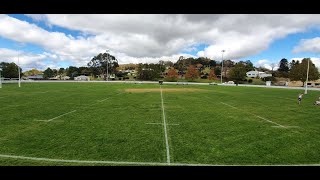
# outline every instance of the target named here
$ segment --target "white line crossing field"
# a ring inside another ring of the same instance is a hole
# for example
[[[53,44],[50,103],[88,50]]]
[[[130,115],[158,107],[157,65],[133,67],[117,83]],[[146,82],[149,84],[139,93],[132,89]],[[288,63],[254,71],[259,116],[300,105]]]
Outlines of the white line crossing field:
[[[101,100],[97,100],[98,102],[102,102],[107,100],[111,98],[113,98],[113,96],[111,97],[109,97]],[[114,96],[122,94],[123,94],[123,92],[121,93],[115,94]],[[96,104],[98,103],[94,103],[92,104]]]
[[[276,127],[286,128],[297,127],[299,126],[285,126],[272,121],[257,115],[247,112],[245,112],[252,115],[258,118],[266,121],[270,123],[278,125]],[[231,107],[235,109],[241,110],[242,112],[242,110],[238,108],[223,102],[219,102],[227,106]],[[274,127],[276,126],[271,126]]]
[[[147,123],[145,124],[158,125],[163,125],[163,123]],[[166,124],[169,125],[180,125],[178,124]]]
[[[172,164],[157,162],[136,162],[116,161],[107,161],[79,160],[71,160],[61,159],[41,158],[34,157],[20,156],[10,155],[0,154],[0,158],[20,159],[36,161],[46,161],[51,162],[70,163],[74,163],[93,164],[112,164],[141,165],[154,165],[163,166],[167,165],[174,166],[239,166],[237,165],[228,165],[216,164],[218,165],[212,164],[197,164],[177,163],[170,163]],[[320,164],[290,164],[289,166],[315,166],[319,166]],[[281,165],[258,165],[253,164],[249,165],[240,165],[243,166],[288,166],[288,165],[285,164]]]
[[[37,121],[42,121],[49,122],[56,119],[69,114],[76,112],[76,110],[75,110],[68,112],[53,118],[48,120],[34,120]]]
[[[42,92],[31,92],[33,93],[38,94],[41,93],[39,94],[44,93],[48,93],[50,91],[44,91]]]

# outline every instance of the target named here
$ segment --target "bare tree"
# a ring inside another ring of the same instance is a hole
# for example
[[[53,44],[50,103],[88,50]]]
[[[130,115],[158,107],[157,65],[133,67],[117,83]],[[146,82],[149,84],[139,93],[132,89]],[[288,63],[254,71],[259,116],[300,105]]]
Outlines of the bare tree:
[[[272,69],[272,74],[273,72],[273,71],[276,65],[275,63],[272,63],[270,64]]]

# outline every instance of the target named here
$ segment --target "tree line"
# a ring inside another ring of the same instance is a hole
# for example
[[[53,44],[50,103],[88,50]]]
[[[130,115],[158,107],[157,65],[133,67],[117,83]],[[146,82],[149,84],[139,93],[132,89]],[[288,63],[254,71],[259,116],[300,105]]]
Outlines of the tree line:
[[[271,66],[271,70],[261,67],[254,67],[253,63],[249,60],[236,62],[231,60],[223,60],[223,70],[222,67],[222,62],[208,58],[202,57],[197,58],[180,56],[176,62],[161,60],[157,63],[146,63],[123,65],[119,65],[116,57],[107,52],[103,53],[100,53],[92,58],[87,65],[82,67],[70,66],[67,68],[52,69],[48,67],[43,73],[45,80],[54,77],[62,78],[64,76],[68,76],[72,79],[77,76],[84,75],[106,79],[107,75],[114,74],[118,77],[123,77],[127,74],[122,70],[136,70],[135,78],[141,80],[153,80],[164,79],[170,81],[176,81],[180,78],[191,80],[201,79],[218,80],[222,73],[224,81],[233,80],[237,82],[245,81],[246,77],[246,72],[254,70],[262,71],[272,74],[273,78],[266,78],[263,80],[274,80],[275,77],[289,78],[291,80],[295,81],[299,80],[305,83],[306,77],[306,68],[309,61],[309,80],[314,80],[319,79],[319,72],[310,58],[304,58],[301,62],[298,60],[293,60],[289,63],[287,59],[284,58],[280,60],[278,64],[272,63]],[[18,66],[14,63],[1,62],[0,66],[2,69],[2,76],[10,78],[18,78]],[[34,75],[40,72],[33,68],[32,70],[24,72],[24,75]],[[273,69],[278,65],[279,69],[275,70]]]

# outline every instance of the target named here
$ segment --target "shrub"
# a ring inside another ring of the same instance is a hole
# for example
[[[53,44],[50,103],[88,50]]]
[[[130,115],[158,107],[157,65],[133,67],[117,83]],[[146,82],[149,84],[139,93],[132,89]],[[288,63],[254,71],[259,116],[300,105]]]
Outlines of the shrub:
[[[254,80],[250,79],[249,78],[248,83],[252,83],[252,81]]]

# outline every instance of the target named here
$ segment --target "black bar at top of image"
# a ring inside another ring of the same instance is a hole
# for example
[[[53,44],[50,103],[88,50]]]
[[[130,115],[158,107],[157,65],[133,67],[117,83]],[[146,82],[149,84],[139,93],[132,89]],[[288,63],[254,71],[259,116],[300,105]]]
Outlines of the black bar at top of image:
[[[110,14],[114,13],[119,14],[130,14],[134,13],[143,14],[194,14],[224,14],[222,13],[231,14],[298,14],[305,13],[310,14],[315,13],[319,13],[319,9],[314,0],[306,0],[298,2],[297,0],[218,0],[140,0],[92,0],[88,1],[82,0],[5,0],[0,2],[0,13],[15,14],[13,13],[22,14],[28,13],[37,14],[63,13],[72,14],[95,14],[93,13],[102,14]]]

